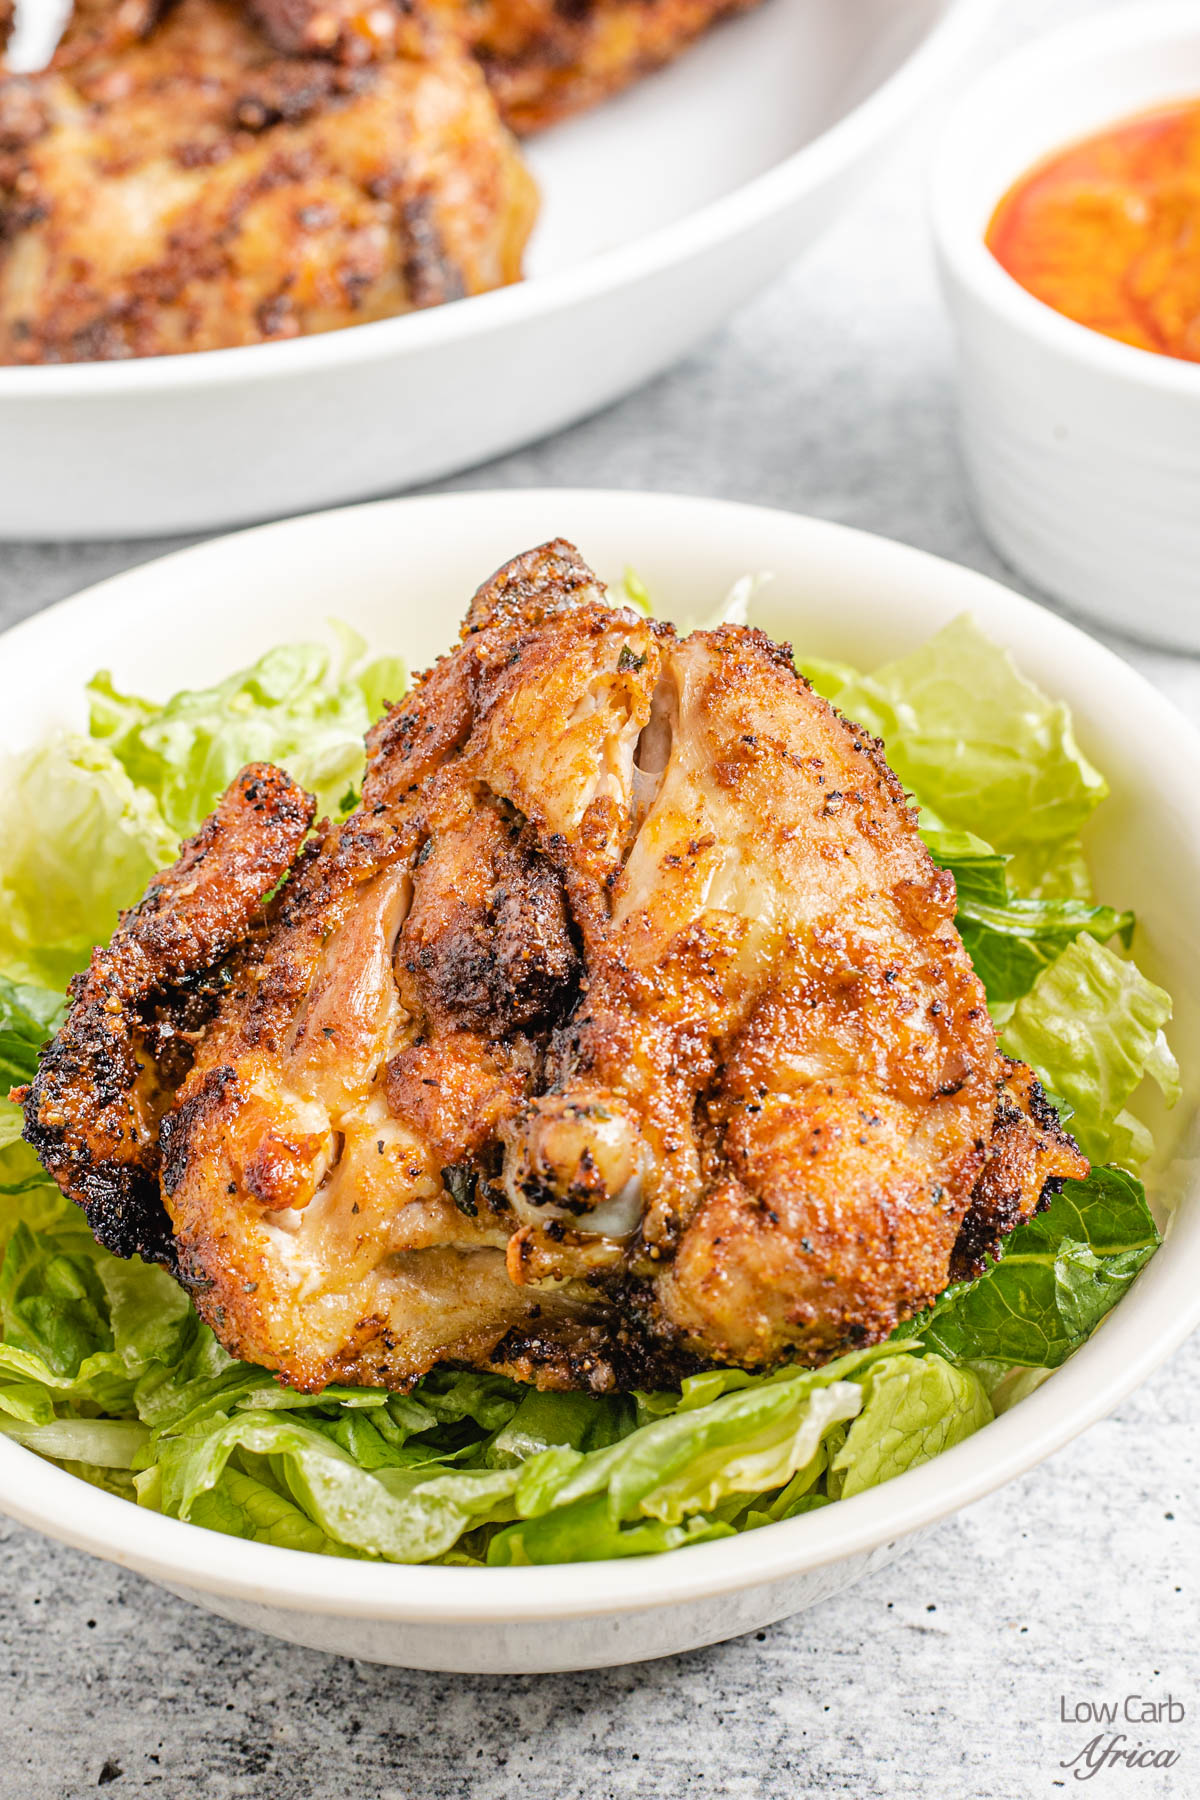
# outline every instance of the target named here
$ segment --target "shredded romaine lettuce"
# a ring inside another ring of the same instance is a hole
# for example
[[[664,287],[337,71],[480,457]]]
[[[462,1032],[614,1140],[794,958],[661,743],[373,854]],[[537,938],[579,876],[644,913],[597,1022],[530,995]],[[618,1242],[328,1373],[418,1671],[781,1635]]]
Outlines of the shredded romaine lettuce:
[[[244,765],[262,760],[281,764],[317,798],[318,812],[336,814],[361,775],[363,735],[386,704],[402,697],[408,684],[403,661],[391,657],[365,661],[366,644],[358,635],[341,625],[337,661],[319,644],[281,646],[211,689],[178,692],[163,705],[118,693],[107,671],[99,673],[89,685],[91,737],[104,743],[133,783],[152,798],[163,821],[176,838],[189,834]]]
[[[32,1079],[39,1049],[57,1028],[64,1014],[64,996],[54,991],[31,983],[15,982],[0,974],[0,1151],[20,1137],[20,1111],[7,1098],[10,1089]],[[3,1243],[3,1226],[0,1222],[0,1247]],[[0,1177],[0,1193],[5,1190]]]
[[[107,939],[116,925],[118,910],[140,896],[153,873],[177,855],[179,835],[168,830],[152,794],[134,784],[105,743],[68,734],[10,760],[0,785],[0,969],[11,977],[42,983],[61,992],[72,974],[87,961],[93,944]]]
[[[961,1364],[990,1364],[996,1375],[1013,1367],[1049,1369],[1059,1366],[1088,1337],[1100,1319],[1123,1294],[1159,1244],[1158,1233],[1140,1182],[1122,1169],[1096,1167],[1084,1182],[1068,1181],[1046,1211],[1018,1227],[1003,1242],[997,1259],[983,1278],[950,1286],[927,1313],[900,1328],[898,1337],[918,1336],[926,1348]]]
[[[1077,748],[1067,706],[1050,700],[1020,674],[1009,655],[990,642],[969,616],[961,616],[913,652],[864,676],[831,664],[800,666],[842,713],[884,740],[892,767],[903,782],[950,826],[977,834],[1002,851],[1061,844],[1076,837],[1109,790],[1103,778]]]
[[[1172,1011],[1170,995],[1147,979],[1130,959],[1116,955],[1086,934],[1078,937],[1045,969],[1018,1002],[1003,1032],[1004,1047],[1013,1055],[1029,1062],[1053,1091],[1064,1096],[1072,1108],[1071,1128],[1085,1154],[1095,1161],[1114,1161],[1135,1169],[1143,1164],[1152,1148],[1148,1131],[1125,1105],[1147,1075],[1172,1105],[1180,1094],[1179,1070],[1164,1030]]]
[[[118,910],[138,898],[153,873],[175,857],[181,837],[193,831],[242,765],[258,759],[281,763],[317,796],[319,811],[335,813],[352,802],[362,766],[362,737],[386,700],[400,698],[406,685],[403,663],[395,657],[364,662],[362,639],[342,627],[338,657],[317,645],[280,647],[214,688],[176,694],[163,705],[119,694],[103,672],[90,684],[90,734],[62,735],[8,763],[0,791],[0,971],[59,989],[115,927]]]
[[[873,1367],[865,1378],[865,1401],[830,1464],[829,1486],[832,1496],[846,1499],[929,1459],[971,1435],[994,1416],[982,1380],[969,1366],[956,1364],[936,1354],[892,1358]]]
[[[299,1395],[227,1355],[163,1271],[105,1253],[18,1140],[19,1111],[1,1096],[33,1075],[39,1048],[61,1019],[63,985],[246,760],[282,761],[333,812],[351,805],[361,776],[361,734],[405,680],[395,658],[364,663],[361,641],[343,633],[338,658],[313,646],[284,646],[212,689],[177,694],[164,705],[121,695],[104,674],[91,683],[91,735],[61,738],[11,763],[0,812],[0,1433],[126,1499],[234,1536],[328,1555],[511,1566],[655,1554],[838,1504],[947,1450],[1022,1399],[1083,1342],[1154,1251],[1159,1236],[1135,1174],[1149,1141],[1128,1105],[1145,1076],[1173,1099],[1180,1080],[1165,1034],[1171,1002],[1131,961],[1133,915],[1095,900],[1078,835],[1107,788],[1075,743],[1068,711],[1040,694],[969,620],[959,620],[917,651],[867,676],[845,665],[805,664],[805,673],[849,716],[884,737],[892,764],[918,800],[926,845],[957,882],[958,921],[1010,1053],[1031,1062],[1098,1165],[1010,1235],[980,1278],[955,1285],[887,1343],[811,1370],[708,1370],[669,1392],[611,1396],[538,1392],[489,1373],[437,1369],[406,1395],[346,1387]],[[644,587],[628,574],[626,598],[649,611]]]
[[[1132,913],[1074,898],[1026,898],[1010,886],[1012,860],[970,834],[947,831],[939,827],[923,827],[922,835],[935,860],[955,874],[957,894],[957,927],[994,1009],[1021,998],[1073,942],[1083,934],[1103,944],[1117,937],[1126,950],[1130,947],[1135,923]]]

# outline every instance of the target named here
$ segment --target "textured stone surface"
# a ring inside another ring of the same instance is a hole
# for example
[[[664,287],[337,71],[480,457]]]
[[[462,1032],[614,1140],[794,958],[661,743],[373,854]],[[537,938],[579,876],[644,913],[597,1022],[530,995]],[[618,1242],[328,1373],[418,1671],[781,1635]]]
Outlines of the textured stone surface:
[[[593,1800],[847,1796],[847,1800],[1024,1800],[1077,1787],[1066,1761],[1095,1733],[1060,1721],[1060,1702],[1174,1693],[1188,1709],[1182,1724],[1128,1728],[1130,1738],[1182,1753],[1170,1771],[1104,1771],[1086,1792],[1180,1798],[1200,1795],[1200,1645],[1197,1641],[1200,1346],[1194,1342],[1111,1418],[1031,1475],[943,1526],[901,1563],[816,1611],[739,1642],[650,1666],[550,1679],[482,1680],[386,1671],[293,1649],[212,1619],[131,1576],[0,1522],[0,1800],[74,1800],[101,1787],[177,1800],[460,1800]],[[570,485],[659,488],[743,498],[846,521],[1004,576],[973,525],[955,452],[948,334],[932,280],[919,189],[933,116],[881,184],[817,252],[690,361],[624,404],[554,440],[445,486]],[[0,624],[169,546],[0,546]],[[1125,644],[1116,646],[1192,715],[1200,719],[1200,664]],[[1007,0],[980,64],[1006,42],[1091,7],[1090,0]]]

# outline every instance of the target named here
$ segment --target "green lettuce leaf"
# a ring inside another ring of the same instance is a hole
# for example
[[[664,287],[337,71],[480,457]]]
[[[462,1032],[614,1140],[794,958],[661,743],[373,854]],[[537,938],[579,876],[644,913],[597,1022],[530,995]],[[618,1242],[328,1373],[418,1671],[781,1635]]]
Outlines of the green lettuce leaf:
[[[4,1321],[4,1353],[18,1352],[43,1363],[53,1377],[75,1380],[83,1364],[97,1353],[113,1351],[114,1343],[94,1239],[65,1219],[59,1229],[35,1234],[23,1222],[18,1224],[10,1237],[0,1269],[0,1314]]]
[[[528,1390],[511,1416],[492,1439],[485,1454],[490,1467],[510,1467],[526,1461],[548,1449],[565,1447],[585,1452],[620,1441],[628,1432],[632,1422],[633,1404],[623,1398]]]
[[[606,1491],[613,1521],[644,1515],[675,1523],[691,1511],[707,1511],[732,1496],[782,1486],[809,1460],[826,1428],[856,1412],[862,1397],[849,1377],[896,1347],[884,1345],[839,1358],[817,1370],[782,1370],[769,1377],[745,1377],[716,1398],[654,1418],[616,1444],[583,1456],[571,1451],[547,1452],[527,1465],[515,1499],[518,1513],[526,1517]]]
[[[945,826],[926,808],[920,808],[921,836],[934,861],[954,874],[959,907],[972,902],[987,906],[1005,906],[1011,898],[1007,872],[1012,859],[971,832],[955,830]]]
[[[1053,1371],[1045,1367],[1009,1364],[977,1358],[964,1365],[972,1368],[983,1384],[995,1417],[999,1417],[1038,1389]]]
[[[135,1479],[128,1469],[63,1458],[55,1458],[59,1466],[79,1479],[132,1503],[137,1503]]]
[[[981,1278],[949,1287],[929,1311],[901,1328],[898,1337],[919,1337],[923,1345],[952,1361],[982,1360],[1005,1367],[1019,1365],[1041,1369],[1057,1368],[1092,1332],[1100,1320],[1123,1295],[1161,1241],[1139,1180],[1119,1168],[1094,1168],[1085,1181],[1067,1181],[1047,1209],[1003,1239],[998,1259]]]
[[[40,1230],[62,1219],[72,1217],[69,1205],[42,1168],[30,1147],[16,1140],[6,1143],[0,1131],[0,1258],[17,1225],[24,1223],[32,1230]],[[10,1106],[10,1110],[20,1124],[20,1110]]]
[[[1077,748],[1067,706],[1050,700],[1018,672],[1009,653],[990,642],[970,617],[963,615],[913,652],[865,676],[849,676],[832,696],[841,712],[884,739],[890,761],[899,778],[951,827],[978,834],[1001,851],[1074,839],[1108,791],[1106,782]]]
[[[126,1261],[101,1254],[96,1269],[104,1289],[114,1349],[131,1379],[142,1379],[154,1365],[175,1366],[200,1329],[186,1292],[162,1269],[134,1257]]]
[[[638,1510],[669,1525],[677,1524],[691,1512],[707,1513],[732,1495],[754,1495],[787,1485],[796,1471],[810,1463],[829,1427],[855,1416],[862,1404],[862,1391],[853,1381],[812,1382],[800,1376],[796,1381],[745,1391],[713,1404],[712,1412],[725,1407],[724,1415],[689,1444],[685,1462],[676,1456],[667,1461],[667,1469],[647,1492],[638,1492]],[[630,1512],[629,1465],[617,1471],[609,1490],[609,1514]],[[656,1452],[657,1446],[644,1442],[633,1465],[639,1474]],[[681,1416],[694,1424],[702,1415],[694,1413]],[[662,1428],[647,1426],[644,1433],[654,1433]]]
[[[197,1495],[189,1513],[192,1523],[229,1535],[275,1546],[321,1554],[351,1557],[356,1553],[323,1532],[294,1502],[272,1485],[230,1464],[213,1487]],[[148,1485],[143,1483],[143,1495],[148,1495]]]
[[[510,1420],[528,1391],[525,1387],[504,1377],[476,1371],[435,1371],[421,1383],[421,1405],[431,1413],[435,1421],[447,1425],[471,1421],[487,1432],[497,1431]]]
[[[0,791],[0,966],[11,976],[61,990],[74,972],[86,963],[95,944],[111,937],[119,910],[139,897],[153,873],[175,856],[179,840],[165,823],[152,796],[135,784],[106,746],[84,737],[64,736],[9,762]]]
[[[353,802],[362,767],[364,734],[387,700],[400,697],[408,686],[402,661],[388,657],[364,661],[362,639],[342,626],[337,658],[318,645],[284,645],[211,689],[179,692],[163,705],[120,693],[103,672],[90,685],[90,735],[62,735],[8,763],[0,803],[0,967],[13,977],[60,988],[115,927],[118,910],[137,900],[153,873],[175,857],[181,837],[191,834],[242,765],[255,759],[279,762],[317,795],[320,810],[334,813]]]
[[[954,874],[957,893],[957,927],[993,1006],[1009,1004],[1028,992],[1040,974],[1083,932],[1104,943],[1116,936],[1127,949],[1132,941],[1134,914],[1072,898],[1031,898],[1019,894],[1009,885],[1014,858],[999,852],[973,834],[948,829],[925,809],[922,814],[921,835],[934,860]]]
[[[123,1263],[102,1249],[89,1233],[83,1213],[42,1176],[21,1184],[0,1203],[0,1250],[0,1410],[29,1423],[47,1423],[69,1407],[131,1420],[139,1418],[138,1386],[186,1363],[190,1347],[207,1334],[182,1290],[164,1272],[135,1258]],[[103,1459],[81,1454],[76,1460],[99,1464]],[[220,1350],[224,1363],[239,1367]]]
[[[48,1458],[88,1464],[100,1468],[131,1469],[148,1436],[146,1428],[133,1421],[95,1418],[68,1418],[41,1424],[27,1424],[0,1419],[0,1433]]]
[[[286,1412],[246,1411],[222,1421],[213,1420],[201,1434],[160,1438],[153,1446],[161,1483],[161,1509],[186,1520],[199,1496],[216,1486],[235,1449],[269,1457],[296,1502],[327,1536],[349,1547],[401,1562],[425,1562],[449,1550],[462,1534],[481,1522],[513,1517],[511,1502],[522,1469],[448,1471],[432,1463],[364,1470],[340,1444],[314,1424]]]
[[[831,702],[840,704],[839,696],[849,686],[859,684],[863,678],[861,672],[855,666],[832,659],[812,658],[797,654],[795,661],[798,671],[820,695]]]
[[[8,1088],[31,1080],[36,1071],[38,1051],[61,1024],[65,1006],[62,994],[39,985],[13,982],[0,973],[0,1096],[6,1095]]]
[[[516,1566],[605,1560],[655,1554],[736,1534],[732,1524],[695,1513],[680,1523],[668,1524],[654,1518],[626,1525],[612,1520],[604,1494],[598,1494],[530,1520],[523,1520],[503,1528],[490,1538],[486,1561],[491,1566]]]
[[[613,590],[613,604],[630,606],[647,618],[653,615],[653,608],[648,590],[645,584],[633,568],[627,566],[624,571],[621,584]]]
[[[152,798],[176,838],[190,834],[244,764],[261,760],[280,764],[317,797],[319,812],[336,813],[361,774],[363,734],[383,710],[384,701],[400,699],[408,686],[403,664],[396,657],[364,662],[365,644],[343,625],[338,659],[318,644],[295,644],[277,648],[212,688],[179,692],[162,705],[118,692],[104,671],[89,684],[91,735],[104,743],[133,783]]]
[[[1019,1000],[1003,1031],[1003,1044],[1009,1054],[1029,1063],[1046,1086],[1066,1098],[1072,1109],[1071,1128],[1083,1151],[1094,1162],[1116,1161],[1137,1170],[1151,1150],[1150,1134],[1124,1106],[1145,1077],[1153,1079],[1171,1105],[1179,1096],[1179,1070],[1163,1030],[1173,1011],[1170,996],[1142,975],[1135,964],[1101,945],[1090,935],[1081,935],[1040,974],[1029,992]]]
[[[928,807],[920,807],[921,834],[934,860],[954,873],[960,897],[991,905],[1003,905],[1012,899],[1053,901],[1060,900],[1090,903],[1094,897],[1090,873],[1082,846],[1078,839],[1022,846],[1010,852],[999,852],[972,832],[955,830],[944,825]]]
[[[1037,843],[1018,847],[1011,856],[1007,872],[1012,893],[1027,899],[1058,899],[1090,902],[1095,898],[1091,874],[1082,844],[1077,837],[1045,844]]]
[[[1102,944],[1117,936],[1127,948],[1133,934],[1133,914],[1074,900],[1029,900],[1009,897],[1002,905],[989,905],[973,899],[960,900],[957,923],[964,945],[992,1003],[998,1005],[1017,1000],[1029,992],[1038,978],[1084,933]]]
[[[845,1378],[896,1351],[883,1346],[843,1358],[821,1370],[754,1378],[707,1403],[634,1429],[629,1405],[589,1395],[528,1395],[486,1447],[484,1466],[453,1469],[442,1445],[413,1440],[384,1459],[374,1434],[386,1407],[334,1419],[273,1409],[215,1409],[158,1430],[140,1455],[139,1493],[145,1503],[187,1519],[202,1496],[218,1489],[247,1456],[267,1459],[290,1497],[326,1536],[351,1549],[405,1562],[445,1556],[463,1536],[485,1525],[552,1519],[536,1531],[513,1533],[494,1560],[551,1560],[602,1512],[609,1524],[594,1539],[595,1554],[644,1554],[726,1529],[719,1510],[733,1500],[735,1513],[762,1492],[785,1487],[816,1456],[828,1429],[853,1417],[862,1405],[862,1388]]]
[[[974,1433],[994,1417],[982,1380],[969,1367],[958,1367],[938,1354],[896,1357],[873,1365],[862,1379],[866,1397],[831,1465],[838,1497],[850,1497],[921,1464]]]

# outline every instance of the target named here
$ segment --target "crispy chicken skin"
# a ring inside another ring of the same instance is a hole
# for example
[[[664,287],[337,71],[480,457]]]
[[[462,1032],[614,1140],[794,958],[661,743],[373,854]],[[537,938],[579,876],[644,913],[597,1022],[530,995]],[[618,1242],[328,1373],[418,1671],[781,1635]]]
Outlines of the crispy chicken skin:
[[[69,1018],[42,1060],[29,1102],[29,1140],[63,1192],[85,1207],[96,1238],[117,1254],[172,1260],[170,1235],[159,1197],[158,1119],[190,1062],[190,1031],[215,1008],[221,989],[219,966],[249,931],[263,899],[290,867],[313,820],[313,801],[276,768],[256,764],[244,769],[172,868],[155,877],[139,906],[124,915],[109,945],[95,949],[88,968],[71,983]]]
[[[247,10],[279,53],[291,56],[327,56],[346,63],[363,63],[393,54],[413,7],[400,0],[243,0]]]
[[[250,344],[365,323],[516,281],[536,209],[536,191],[473,60],[433,22],[405,16],[385,57],[353,67],[319,56],[280,57],[237,0],[179,0],[161,12],[144,0],[96,0],[76,13],[47,74],[0,79],[0,362],[25,363],[122,358]]]
[[[674,59],[717,19],[751,8],[758,0],[428,0],[429,8],[479,60],[505,122],[520,135],[530,135],[563,118],[593,106]],[[403,8],[392,0],[248,0],[274,45],[288,54],[326,54],[356,63],[384,52]]]
[[[753,8],[759,0],[566,0],[440,0],[431,0],[431,5],[461,31],[481,65],[505,122],[523,137],[598,104],[675,59],[716,21]]]
[[[757,631],[730,626],[685,637],[612,604],[571,546],[559,541],[516,559],[475,595],[459,642],[371,732],[361,807],[343,824],[319,826],[264,909],[259,901],[297,845],[308,812],[282,774],[251,770],[75,988],[71,1013],[26,1099],[27,1135],[105,1241],[170,1259],[227,1348],[309,1391],[334,1380],[403,1387],[442,1359],[506,1371],[547,1386],[604,1389],[669,1380],[704,1364],[814,1363],[884,1336],[966,1272],[1084,1162],[1026,1068],[1001,1056],[980,986],[954,927],[954,880],[932,863],[880,746],[811,692],[785,650]],[[175,949],[126,974],[126,945],[152,937],[166,897],[184,910]],[[231,888],[228,908],[202,941],[190,924],[195,867]],[[258,859],[245,855],[245,787],[270,781]],[[115,1043],[117,1073],[88,1096]]]
[[[113,55],[144,39],[159,21],[173,0],[74,0],[53,59],[55,69],[85,67],[95,59]]]

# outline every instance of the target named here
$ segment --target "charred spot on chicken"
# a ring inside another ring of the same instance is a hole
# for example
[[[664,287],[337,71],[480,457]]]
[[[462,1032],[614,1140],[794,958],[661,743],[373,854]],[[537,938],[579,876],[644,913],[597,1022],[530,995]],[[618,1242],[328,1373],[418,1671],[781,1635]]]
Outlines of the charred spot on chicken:
[[[954,880],[932,863],[880,745],[833,710],[795,672],[790,652],[745,626],[679,634],[612,603],[571,545],[557,540],[510,562],[474,596],[460,640],[371,731],[360,808],[307,837],[312,806],[280,770],[249,770],[74,986],[72,1010],[26,1097],[26,1134],[106,1244],[169,1261],[228,1350],[309,1391],[333,1381],[404,1387],[442,1360],[500,1370],[545,1386],[606,1389],[671,1380],[704,1364],[816,1363],[884,1336],[966,1273],[1084,1162],[1027,1069],[1001,1055],[982,989],[956,931]]]

